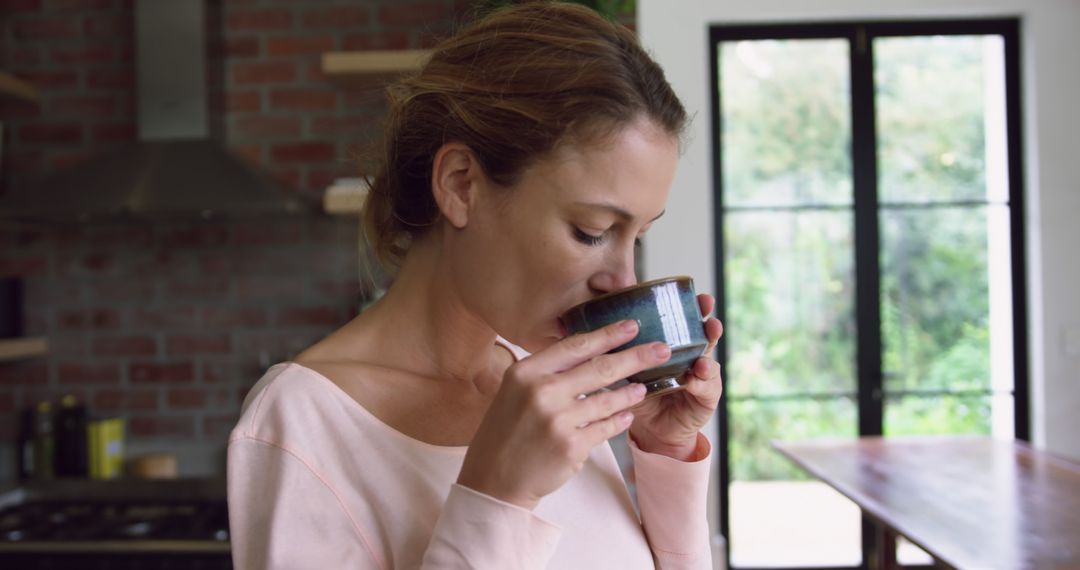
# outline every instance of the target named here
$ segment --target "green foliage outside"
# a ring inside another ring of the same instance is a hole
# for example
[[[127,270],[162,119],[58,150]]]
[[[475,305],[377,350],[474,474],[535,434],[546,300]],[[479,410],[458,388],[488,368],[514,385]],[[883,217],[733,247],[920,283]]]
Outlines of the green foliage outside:
[[[720,47],[725,231],[727,380],[732,470],[734,479],[803,479],[805,475],[768,447],[771,440],[856,436],[855,293],[850,145],[851,137],[847,42],[840,40],[726,42]],[[990,388],[987,220],[993,206],[975,205],[903,208],[888,205],[985,199],[984,39],[971,37],[879,39],[875,46],[880,214],[882,329],[887,435],[990,433],[990,397],[982,394],[895,396],[895,391],[980,391]]]

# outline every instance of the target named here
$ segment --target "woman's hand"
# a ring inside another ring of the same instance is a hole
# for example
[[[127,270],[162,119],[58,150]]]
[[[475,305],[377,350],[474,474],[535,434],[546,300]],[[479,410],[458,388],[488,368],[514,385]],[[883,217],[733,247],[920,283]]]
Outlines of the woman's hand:
[[[458,480],[460,484],[498,499],[530,509],[534,508],[541,498],[558,489],[582,468],[592,448],[630,427],[634,415],[627,409],[643,400],[645,387],[634,383],[612,391],[597,391],[621,379],[666,361],[670,356],[670,349],[663,343],[650,343],[612,354],[606,352],[627,342],[638,334],[638,324],[633,321],[622,321],[589,333],[575,335],[516,363],[510,367],[468,450]]]
[[[642,451],[666,455],[679,460],[690,460],[697,446],[697,435],[714,413],[722,393],[722,384],[720,366],[712,356],[712,352],[723,331],[723,326],[716,318],[708,317],[704,324],[709,343],[704,356],[696,360],[691,369],[686,373],[688,382],[683,390],[644,401],[634,408],[635,419],[630,429],[630,436]],[[700,294],[697,299],[703,317],[711,313],[716,300],[709,294]]]

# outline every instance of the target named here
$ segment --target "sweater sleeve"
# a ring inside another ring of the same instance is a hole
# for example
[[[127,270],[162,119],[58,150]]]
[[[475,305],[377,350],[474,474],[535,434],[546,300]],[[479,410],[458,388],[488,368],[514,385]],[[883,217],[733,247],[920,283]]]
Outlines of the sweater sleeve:
[[[237,437],[230,442],[228,452],[228,502],[234,566],[238,569],[335,568],[390,570],[391,564],[382,559],[379,548],[329,484],[296,453],[284,447],[251,437]],[[421,570],[460,569],[545,568],[557,546],[560,529],[531,512],[458,485],[453,485],[434,528]]]
[[[692,461],[680,461],[661,455],[643,452],[630,437],[629,444],[633,460],[637,497],[644,529],[659,570],[712,570],[712,565],[707,508],[707,500],[711,447],[707,439],[699,432],[697,446]]]
[[[502,501],[460,485],[454,484],[436,525],[422,566],[424,570],[472,568],[477,569],[544,569],[553,554],[561,532],[558,527],[547,522],[529,510]]]

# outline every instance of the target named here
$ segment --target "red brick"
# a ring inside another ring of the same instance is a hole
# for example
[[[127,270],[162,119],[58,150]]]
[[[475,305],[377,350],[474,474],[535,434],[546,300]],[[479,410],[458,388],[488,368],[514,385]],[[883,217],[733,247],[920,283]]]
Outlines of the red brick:
[[[409,36],[407,32],[378,32],[358,34],[352,34],[345,37],[343,41],[343,50],[392,49],[406,49],[410,47]]]
[[[133,18],[129,14],[115,15],[105,14],[107,15],[95,15],[86,17],[83,22],[83,29],[86,37],[99,38],[127,38],[132,37],[133,25]]]
[[[134,70],[126,68],[124,69],[91,69],[86,72],[86,86],[93,89],[125,90],[134,88]]]
[[[267,321],[266,309],[259,307],[245,307],[233,308],[203,307],[202,312],[202,322],[204,327],[208,329],[231,329],[243,327],[261,327],[266,325]]]
[[[47,168],[51,170],[65,170],[90,159],[99,154],[99,151],[95,149],[84,149],[67,152],[54,152],[50,154],[46,162]]]
[[[20,126],[17,131],[20,142],[34,144],[77,144],[83,141],[83,130],[82,125],[75,123],[40,123]]]
[[[164,296],[172,300],[179,299],[199,300],[212,299],[223,299],[227,297],[229,292],[229,282],[226,278],[208,277],[194,279],[173,279],[165,282]]]
[[[120,123],[110,123],[95,125],[92,130],[91,138],[93,142],[102,143],[118,143],[134,141],[137,137],[137,124],[130,122],[124,122]]]
[[[116,0],[50,0],[50,9],[57,11],[105,11],[115,9]]]
[[[299,70],[296,63],[285,61],[283,62],[255,63],[238,62],[232,65],[231,77],[234,84],[242,85],[296,82]]]
[[[34,276],[39,275],[45,275],[48,271],[48,258],[41,256],[29,256],[27,257],[0,257],[0,275]]]
[[[359,27],[366,25],[370,19],[368,6],[336,6],[307,9],[302,16],[302,27],[312,29],[343,29]]]
[[[115,46],[105,45],[81,45],[74,47],[63,47],[53,48],[50,52],[50,58],[53,63],[60,65],[82,65],[114,63],[118,61],[118,52]]]
[[[194,388],[192,389],[173,389],[168,391],[166,400],[169,408],[178,409],[193,409],[204,408],[207,403],[207,390],[203,388]]]
[[[304,72],[304,79],[307,83],[311,84],[330,83],[329,76],[322,70],[320,62],[314,61],[316,62],[309,62],[305,65]]]
[[[234,58],[259,57],[262,53],[260,38],[257,36],[247,36],[235,37],[225,37],[222,41],[218,41],[211,44],[208,51],[210,56],[214,57],[230,59]]]
[[[331,36],[284,36],[282,37],[271,37],[267,39],[267,53],[271,56],[318,55],[335,49],[335,38]]]
[[[194,379],[194,366],[192,362],[179,362],[166,364],[154,363],[134,363],[129,366],[129,380],[134,384],[159,383],[191,383]]]
[[[274,162],[281,163],[328,162],[334,160],[337,156],[335,147],[332,143],[316,142],[295,143],[278,144],[271,147],[271,158]]]
[[[0,362],[0,385],[8,386],[19,385],[35,385],[46,384],[48,381],[48,368],[46,364],[40,362],[28,361],[17,361],[13,362]]]
[[[300,307],[284,309],[280,312],[277,321],[277,325],[292,326],[310,326],[333,327],[343,324],[342,311],[336,307]]]
[[[424,26],[442,20],[449,20],[453,15],[444,2],[429,2],[423,3],[415,3],[417,2],[386,4],[379,7],[379,20],[381,24],[388,26]]]
[[[332,110],[336,108],[338,99],[336,91],[320,89],[276,89],[270,93],[270,105],[273,110],[294,110],[303,111]]]
[[[12,69],[16,69],[26,67],[39,66],[43,60],[41,47],[36,45],[10,47],[7,54],[7,66]]]
[[[193,307],[172,307],[168,308],[146,307],[140,307],[135,309],[133,317],[133,326],[140,328],[167,328],[174,329],[195,327],[198,321],[198,311]]]
[[[157,389],[136,389],[126,388],[124,389],[107,389],[95,391],[92,402],[94,409],[100,411],[135,410],[158,410],[159,393]]]
[[[203,437],[207,439],[226,439],[239,420],[239,413],[234,414],[204,416],[202,419]]]
[[[155,296],[155,287],[153,282],[149,280],[133,280],[129,278],[111,278],[97,279],[91,284],[89,297],[98,302],[106,303],[111,302],[121,302],[127,304],[150,302]]]
[[[347,134],[356,135],[362,133],[369,132],[373,127],[378,125],[378,120],[371,116],[366,115],[354,116],[343,116],[332,115],[314,117],[310,122],[312,134],[325,135],[336,135]]]
[[[300,224],[276,222],[271,223],[265,222],[242,221],[233,224],[233,244],[245,246],[283,245],[300,242],[302,235]]]
[[[260,299],[275,299],[298,298],[302,297],[304,288],[302,280],[291,277],[237,277],[236,282],[236,297],[243,302]],[[274,260],[270,260],[271,265]]]
[[[18,13],[25,13],[40,12],[42,8],[42,0],[4,0],[0,5],[0,11],[5,15],[12,15]]]
[[[367,288],[358,279],[347,279],[349,280],[336,281],[324,280],[316,282],[311,285],[313,291],[319,298],[328,299],[341,299],[342,301],[353,302],[367,294]]]
[[[52,40],[73,39],[81,37],[81,29],[76,19],[68,17],[41,17],[30,19],[22,19],[13,23],[15,40]]]
[[[106,118],[114,116],[116,112],[118,100],[115,95],[107,94],[97,95],[77,95],[52,97],[46,106],[50,117],[65,116],[78,116],[85,119]]]
[[[230,91],[225,94],[225,110],[230,113],[243,112],[257,112],[261,110],[261,94],[257,91]]]
[[[167,353],[172,356],[181,356],[207,354],[226,354],[231,352],[231,341],[229,335],[173,335],[167,339]]]
[[[92,351],[97,356],[151,356],[157,353],[157,343],[153,337],[145,336],[124,336],[122,337],[102,337],[94,338],[92,342]]]
[[[17,407],[16,404],[15,393],[10,391],[8,392],[0,392],[0,414],[9,414],[15,411]]]
[[[116,309],[76,309],[74,310],[58,310],[56,316],[57,328],[62,331],[105,330],[118,328],[123,324],[122,313]]]
[[[301,136],[302,130],[302,122],[300,118],[294,116],[288,117],[257,114],[255,115],[237,117],[233,122],[231,133],[236,136],[244,138],[280,137],[287,138],[297,138]]]
[[[287,30],[292,28],[292,13],[286,9],[244,9],[235,10],[228,14],[226,21],[228,32],[247,31],[264,31]]]
[[[130,435],[135,437],[156,438],[195,438],[195,418],[191,416],[175,417],[149,416],[135,416],[129,418],[127,424]]]
[[[33,71],[20,71],[16,75],[38,87],[42,91],[65,90],[77,88],[79,79],[77,71],[55,71],[35,70]]]
[[[122,378],[122,370],[118,364],[107,363],[82,362],[78,363],[71,362],[58,365],[57,377],[60,384],[119,384]]]
[[[242,371],[243,366],[232,360],[225,360],[213,361],[203,358],[201,368],[201,381],[210,384],[237,384],[251,376],[257,377],[257,372],[247,374]]]

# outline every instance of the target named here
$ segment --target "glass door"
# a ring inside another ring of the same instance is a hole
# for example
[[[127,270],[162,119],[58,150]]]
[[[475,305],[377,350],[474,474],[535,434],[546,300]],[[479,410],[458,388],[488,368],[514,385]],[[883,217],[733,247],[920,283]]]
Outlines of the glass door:
[[[722,347],[726,384],[721,420],[722,522],[732,568],[848,568],[863,566],[862,514],[850,501],[796,468],[771,449],[770,441],[885,435],[981,434],[1026,439],[1026,378],[1024,373],[1022,201],[1020,185],[1016,21],[997,21],[717,27],[712,30],[714,91],[713,104],[720,314],[726,325]],[[926,554],[901,539],[897,554],[902,565],[931,564]]]

